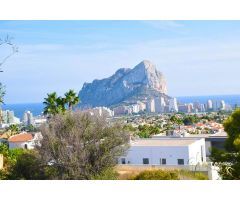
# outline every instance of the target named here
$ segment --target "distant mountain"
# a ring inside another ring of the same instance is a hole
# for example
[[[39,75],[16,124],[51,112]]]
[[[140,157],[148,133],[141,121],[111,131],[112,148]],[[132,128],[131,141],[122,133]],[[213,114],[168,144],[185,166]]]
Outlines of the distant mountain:
[[[91,83],[84,83],[83,87],[79,93],[79,96],[81,100],[81,107],[111,106],[123,103],[127,103],[136,102],[136,101],[158,96],[162,96],[165,98],[170,98],[166,95],[167,93],[167,87],[166,80],[162,73],[157,70],[154,64],[153,65],[150,61],[144,60],[132,69],[126,68],[122,68],[116,71],[111,77],[100,80],[95,80]]]

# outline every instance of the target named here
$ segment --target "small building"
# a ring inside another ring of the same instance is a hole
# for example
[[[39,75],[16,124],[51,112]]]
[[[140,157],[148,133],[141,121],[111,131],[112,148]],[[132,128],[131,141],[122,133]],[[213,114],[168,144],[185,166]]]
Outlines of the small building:
[[[19,148],[30,149],[34,149],[35,145],[38,144],[39,144],[39,142],[42,138],[42,137],[41,133],[24,133],[26,132],[22,133],[12,136],[8,139],[9,149]]]
[[[223,150],[225,149],[225,143],[227,139],[227,133],[223,131],[219,131],[219,132],[212,134],[202,134],[194,135],[190,134],[184,138],[192,139],[195,138],[195,139],[200,138],[204,139],[205,141],[206,156],[209,157],[211,154],[211,150],[213,147],[218,149]]]
[[[166,165],[170,166],[189,165],[195,165],[202,164],[206,162],[205,141],[204,139],[196,139],[174,138],[161,138],[156,139],[139,139],[131,142],[130,147],[125,156],[119,157],[119,164],[142,165]]]

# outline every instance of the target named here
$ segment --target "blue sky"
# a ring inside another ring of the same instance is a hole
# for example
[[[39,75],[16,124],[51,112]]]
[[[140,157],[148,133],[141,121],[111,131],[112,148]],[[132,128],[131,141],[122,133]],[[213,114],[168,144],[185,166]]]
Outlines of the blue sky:
[[[61,95],[70,88],[74,89],[78,92],[84,83],[110,76],[120,67],[127,67],[132,68],[144,59],[151,60],[166,77],[168,84],[169,96],[189,96],[231,94],[240,94],[240,21],[0,21],[0,38],[9,35],[14,37],[14,42],[19,46],[19,52],[12,57],[2,67],[5,72],[0,74],[0,81],[7,86],[6,103],[42,102],[47,93],[55,91]],[[4,57],[8,50],[3,45],[0,49],[0,57]]]

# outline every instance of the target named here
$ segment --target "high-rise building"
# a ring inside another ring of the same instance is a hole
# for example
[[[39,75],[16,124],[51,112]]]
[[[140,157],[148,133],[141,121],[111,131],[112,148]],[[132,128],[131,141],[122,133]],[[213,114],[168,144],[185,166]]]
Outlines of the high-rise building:
[[[220,103],[220,110],[226,110],[226,105],[224,100],[221,100]]]
[[[194,109],[194,111],[197,112],[201,112],[201,104],[199,102],[195,102],[193,103]]]
[[[92,109],[93,114],[101,116],[110,117],[114,116],[114,112],[108,108],[106,107],[96,107]]]
[[[139,106],[139,111],[145,111],[146,109],[146,103],[140,102],[142,101],[137,101],[137,103]]]
[[[213,111],[218,111],[220,107],[219,104],[220,103],[216,100],[212,101],[213,103]]]
[[[169,112],[178,112],[178,110],[177,99],[175,98],[171,98],[169,101]]]
[[[2,111],[2,123],[7,124],[14,124],[16,120],[15,121],[14,111],[6,110],[7,111]]]
[[[114,112],[114,116],[122,115],[131,114],[132,114],[132,110],[127,106],[122,105],[122,106],[115,107],[113,110]]]
[[[191,113],[191,106],[188,104],[182,104],[178,105],[178,111],[180,112],[187,113]]]
[[[158,97],[154,99],[155,103],[155,112],[159,113],[163,113],[164,111],[164,109],[166,105],[166,103],[163,97]]]
[[[139,113],[140,109],[140,106],[137,104],[132,104],[134,105],[130,105],[131,110],[132,108],[132,113]]]
[[[156,112],[155,111],[155,101],[152,97],[151,99],[148,99],[147,104],[147,112],[152,113]]]
[[[207,103],[207,110],[209,111],[213,110],[213,101],[212,100],[208,100]]]
[[[27,126],[32,125],[34,125],[34,120],[33,115],[30,111],[26,111],[23,116],[23,124]]]
[[[200,112],[206,112],[205,106],[206,105],[202,104],[200,106]]]

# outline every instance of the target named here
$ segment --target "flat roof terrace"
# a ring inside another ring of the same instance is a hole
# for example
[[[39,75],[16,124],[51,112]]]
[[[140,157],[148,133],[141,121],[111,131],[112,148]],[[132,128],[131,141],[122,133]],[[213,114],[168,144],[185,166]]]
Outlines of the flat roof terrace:
[[[188,146],[202,139],[191,139],[177,138],[173,138],[171,139],[140,139],[133,141],[130,143],[132,147],[143,146],[154,146],[171,147],[175,147]]]

